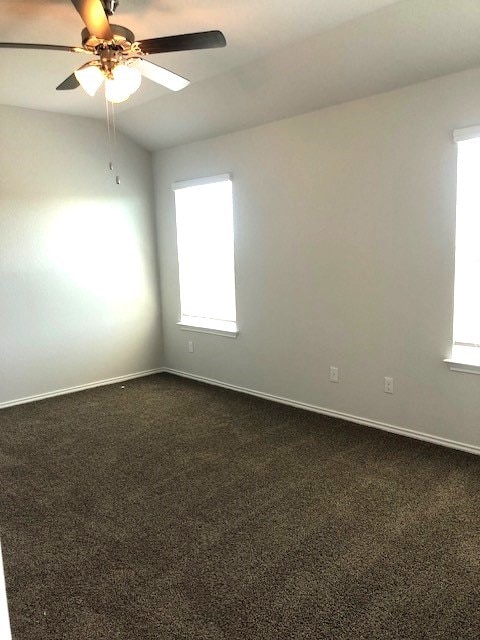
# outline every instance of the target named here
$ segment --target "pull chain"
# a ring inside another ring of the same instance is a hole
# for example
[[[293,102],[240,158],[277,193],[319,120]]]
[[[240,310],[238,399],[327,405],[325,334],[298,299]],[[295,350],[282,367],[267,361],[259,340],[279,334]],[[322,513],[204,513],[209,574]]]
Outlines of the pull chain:
[[[107,122],[108,140],[109,165],[109,170],[113,171],[112,152],[111,136],[110,127],[110,122],[109,103],[105,95],[105,100],[106,118]]]
[[[114,171],[116,159],[116,172],[115,181],[118,186],[120,183],[119,167],[117,151],[117,142],[115,118],[114,105],[109,103],[109,102],[105,96],[106,113],[107,123],[108,138],[109,154],[110,158],[109,163],[109,170]]]
[[[119,156],[117,146],[117,137],[115,117],[115,106],[112,102],[111,110],[112,110],[113,134],[113,140],[114,156],[116,160],[116,176],[115,180],[117,185],[120,185],[120,175]]]

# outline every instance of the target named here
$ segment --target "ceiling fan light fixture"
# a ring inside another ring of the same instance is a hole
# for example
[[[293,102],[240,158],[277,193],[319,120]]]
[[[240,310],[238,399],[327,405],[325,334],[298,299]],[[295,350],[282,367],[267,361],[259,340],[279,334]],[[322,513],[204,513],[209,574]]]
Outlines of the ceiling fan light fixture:
[[[105,94],[108,101],[117,103],[126,101],[130,96],[138,90],[141,84],[141,74],[139,70],[130,66],[123,64],[119,64],[112,70],[112,78],[105,81]]]
[[[113,77],[116,83],[119,84],[131,95],[137,91],[141,84],[142,77],[140,71],[137,69],[127,65],[117,65],[113,71]]]
[[[105,96],[108,101],[112,103],[118,103],[125,102],[129,98],[131,94],[127,92],[119,85],[114,80],[106,78],[105,83]]]
[[[75,76],[82,87],[89,95],[93,97],[103,82],[105,77],[99,65],[94,63],[89,63],[74,72]]]
[[[82,31],[82,47],[47,44],[0,42],[0,48],[21,49],[34,49],[54,51],[64,51],[94,55],[100,59],[86,64],[70,75],[55,88],[59,91],[68,91],[76,89],[81,86],[87,94],[93,97],[105,80],[105,95],[108,102],[123,102],[140,88],[142,75],[162,86],[177,91],[187,86],[189,81],[147,60],[143,56],[172,52],[223,47],[227,44],[224,35],[219,30],[214,30],[160,37],[137,41],[132,31],[120,25],[110,24],[108,16],[113,15],[119,0],[70,0],[86,26]]]

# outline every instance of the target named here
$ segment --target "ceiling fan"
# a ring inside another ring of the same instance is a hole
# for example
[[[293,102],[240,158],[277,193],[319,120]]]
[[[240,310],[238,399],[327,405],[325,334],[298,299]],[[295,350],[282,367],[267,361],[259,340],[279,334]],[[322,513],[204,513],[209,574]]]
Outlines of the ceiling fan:
[[[0,43],[0,48],[37,49],[88,54],[95,56],[93,60],[80,67],[58,86],[57,90],[73,90],[80,86],[92,97],[104,82],[106,100],[114,103],[126,101],[139,87],[143,76],[174,91],[180,90],[189,84],[188,80],[147,60],[143,56],[168,52],[223,47],[227,44],[224,35],[218,30],[169,36],[136,41],[133,33],[125,27],[109,23],[108,16],[113,16],[118,4],[118,0],[71,0],[86,26],[82,31],[82,47],[42,44],[14,43]]]

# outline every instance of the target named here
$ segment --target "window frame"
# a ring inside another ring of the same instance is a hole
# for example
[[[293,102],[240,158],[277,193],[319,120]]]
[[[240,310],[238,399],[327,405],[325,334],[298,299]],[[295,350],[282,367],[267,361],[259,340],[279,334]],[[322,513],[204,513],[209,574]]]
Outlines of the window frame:
[[[473,344],[467,344],[455,341],[452,324],[452,333],[451,356],[443,360],[449,367],[451,371],[466,373],[470,373],[480,375],[480,347]],[[480,139],[480,126],[475,126],[458,129],[453,131],[453,140],[457,147],[457,159],[456,163],[457,169],[456,194],[457,192],[456,203],[455,230],[457,230],[457,224],[458,182],[458,143],[474,139]],[[457,261],[457,245],[455,245],[455,270]],[[453,310],[453,323],[455,316],[455,304]],[[453,299],[455,301],[455,289]]]
[[[232,338],[236,338],[239,332],[238,327],[237,281],[236,274],[236,260],[234,218],[233,174],[229,172],[215,175],[172,182],[172,188],[174,199],[175,227],[177,248],[178,286],[178,309],[177,314],[178,320],[176,324],[181,330],[222,336]],[[199,323],[194,323],[196,316],[182,315],[181,289],[180,278],[180,264],[178,246],[177,211],[175,201],[175,191],[185,188],[212,184],[229,181],[232,183],[232,214],[233,236],[233,263],[234,271],[233,275],[235,306],[235,321],[223,321],[212,318],[202,318],[198,317]],[[189,319],[194,321],[188,322]],[[204,324],[201,320],[205,320]]]

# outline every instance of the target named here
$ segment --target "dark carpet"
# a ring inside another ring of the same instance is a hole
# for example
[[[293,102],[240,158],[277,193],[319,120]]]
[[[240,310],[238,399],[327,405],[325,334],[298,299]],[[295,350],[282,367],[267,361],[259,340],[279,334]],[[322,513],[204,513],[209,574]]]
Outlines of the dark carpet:
[[[0,411],[1,529],[9,603],[14,640],[220,640],[335,639],[472,640],[480,637],[480,458],[167,375],[159,375]]]

